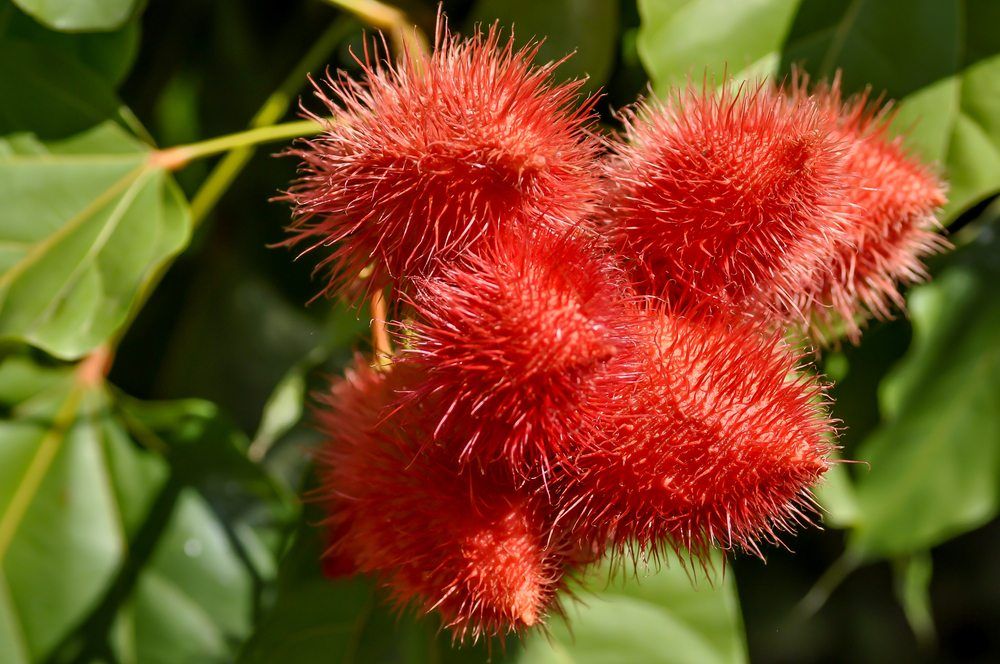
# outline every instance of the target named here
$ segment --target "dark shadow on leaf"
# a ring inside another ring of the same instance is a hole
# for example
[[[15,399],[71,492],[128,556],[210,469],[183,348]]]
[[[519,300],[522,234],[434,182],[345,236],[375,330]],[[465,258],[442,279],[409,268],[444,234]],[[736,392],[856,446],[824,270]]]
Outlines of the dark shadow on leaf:
[[[780,72],[787,75],[793,65],[802,67],[815,78],[830,77],[841,69],[846,92],[858,92],[870,84],[876,95],[885,92],[890,98],[900,99],[940,80],[957,74],[975,63],[1000,53],[1000,39],[996,38],[996,25],[1000,24],[1000,3],[991,0],[803,0],[793,22],[782,53]]]

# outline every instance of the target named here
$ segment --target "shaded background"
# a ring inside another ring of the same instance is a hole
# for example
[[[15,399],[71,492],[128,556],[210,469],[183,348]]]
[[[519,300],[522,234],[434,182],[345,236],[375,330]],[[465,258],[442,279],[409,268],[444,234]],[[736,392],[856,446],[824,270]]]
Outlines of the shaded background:
[[[521,38],[548,35],[539,57],[548,60],[578,51],[559,71],[566,77],[588,75],[605,124],[614,127],[613,109],[705,73],[785,74],[794,63],[820,78],[841,69],[849,91],[869,86],[901,102],[897,126],[909,129],[909,148],[938,165],[953,187],[942,221],[957,251],[931,260],[935,280],[909,294],[911,318],[871,325],[861,345],[827,351],[820,365],[836,381],[834,414],[844,422],[843,457],[867,463],[838,467],[818,496],[827,510],[826,529],[805,531],[761,560],[736,556],[723,579],[692,592],[680,566],[608,588],[603,577],[588,581],[597,594],[577,618],[575,640],[556,626],[552,640],[453,651],[431,622],[386,614],[367,582],[321,579],[313,515],[293,497],[309,482],[304,451],[316,441],[301,413],[305,395],[367,344],[364,317],[322,301],[305,306],[317,289],[308,264],[277,248],[289,210],[269,200],[294,176],[294,161],[272,157],[282,144],[263,146],[194,231],[151,265],[184,248],[121,341],[106,385],[74,393],[73,367],[104,339],[74,344],[51,330],[21,326],[19,289],[41,288],[19,276],[0,310],[3,361],[0,365],[0,550],[5,582],[0,591],[0,661],[245,662],[396,661],[742,661],[988,661],[1000,656],[1000,307],[996,193],[1000,183],[1000,3],[990,0],[675,0],[481,0],[444,2],[452,27],[468,31],[476,21],[498,18]],[[364,24],[321,0],[279,2],[112,0],[59,14],[59,3],[0,0],[0,161],[0,197],[0,249],[48,216],[50,200],[89,192],[79,173],[30,171],[16,156],[37,153],[36,139],[55,155],[90,152],[66,143],[111,119],[163,147],[240,131],[315,43],[315,66],[358,70],[349,53],[362,47]],[[193,162],[175,175],[185,200],[195,200],[216,159]],[[433,30],[434,3],[400,3],[425,30]],[[150,137],[116,113],[114,92]],[[46,196],[29,197],[27,183],[48,177]],[[101,142],[100,155],[127,149]],[[59,263],[81,259],[68,248]]]

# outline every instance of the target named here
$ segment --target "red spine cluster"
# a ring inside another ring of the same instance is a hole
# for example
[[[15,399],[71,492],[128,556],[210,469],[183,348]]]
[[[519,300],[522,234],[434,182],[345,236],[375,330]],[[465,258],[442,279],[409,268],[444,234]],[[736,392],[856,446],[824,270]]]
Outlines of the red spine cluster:
[[[401,607],[414,603],[424,611],[437,610],[458,639],[477,639],[484,634],[500,634],[536,625],[550,611],[562,582],[566,552],[553,537],[552,518],[544,502],[544,494],[527,485],[516,486],[496,472],[462,467],[447,447],[429,444],[437,415],[434,408],[415,403],[400,409],[398,400],[420,376],[406,368],[383,374],[359,359],[325,399],[319,422],[329,441],[320,454],[322,498],[330,514],[328,526],[336,536],[327,555],[352,562],[356,571],[375,574],[389,587],[392,600]]]
[[[460,443],[456,451],[462,460],[503,461],[520,477],[546,476],[594,431],[595,409],[609,386],[619,385],[630,376],[634,342],[630,331],[634,320],[625,298],[626,287],[618,271],[585,239],[541,233],[529,236],[502,234],[493,246],[441,271],[438,277],[417,280],[412,306],[421,315],[404,328],[402,361],[425,369],[425,379],[414,395],[419,402],[435,398],[447,404],[437,430]]]
[[[397,606],[437,613],[458,641],[521,632],[555,612],[566,578],[607,551],[654,557],[668,547],[704,558],[712,546],[755,552],[814,515],[809,489],[828,469],[836,435],[820,379],[799,365],[806,359],[783,340],[789,329],[841,321],[854,338],[865,315],[887,316],[900,299],[896,284],[923,277],[920,256],[944,244],[929,228],[943,199],[943,185],[888,135],[887,116],[862,98],[843,102],[837,84],[809,92],[800,78],[788,86],[678,92],[668,103],[647,102],[625,115],[625,130],[603,158],[591,133],[590,101],[575,105],[578,85],[552,83],[552,65],[534,67],[535,46],[518,51],[494,29],[463,41],[441,30],[433,53],[398,64],[365,64],[363,83],[340,78],[317,89],[334,116],[325,133],[292,151],[302,159],[301,177],[288,191],[296,212],[290,241],[325,253],[320,263],[331,267],[326,292],[357,297],[362,276],[373,289],[393,285],[396,353],[384,347],[378,364],[361,358],[318,400],[317,418],[327,440],[319,455],[317,500],[326,508],[330,572],[371,574],[380,580]]]
[[[902,138],[889,136],[889,124],[893,116],[890,108],[872,104],[868,92],[844,101],[838,80],[820,87],[808,96],[806,77],[796,77],[790,86],[792,96],[814,100],[821,109],[829,130],[847,144],[844,167],[849,175],[849,197],[855,208],[855,222],[848,229],[848,236],[837,241],[831,251],[830,264],[834,268],[811,276],[799,297],[800,306],[811,314],[815,329],[821,335],[833,325],[840,324],[849,338],[857,343],[861,334],[860,326],[867,317],[890,318],[894,307],[902,307],[904,302],[896,284],[916,282],[928,277],[920,258],[948,247],[948,242],[933,230],[936,225],[935,213],[946,201],[944,184],[923,164],[908,155],[902,144]]]
[[[811,100],[790,98],[763,84],[755,89],[678,92],[668,103],[643,103],[625,116],[625,142],[617,144],[605,170],[611,189],[606,202],[609,235],[627,261],[639,287],[646,293],[667,298],[676,306],[713,307],[758,313],[781,310],[795,301],[802,282],[824,267],[830,243],[846,238],[852,208],[847,197],[843,141],[826,129],[822,112]]]
[[[511,41],[502,44],[496,27],[462,42],[441,29],[432,55],[413,54],[399,65],[383,65],[376,54],[363,62],[364,84],[341,75],[316,86],[317,95],[332,119],[326,120],[327,132],[291,151],[302,160],[301,177],[286,193],[296,212],[289,242],[309,251],[332,248],[319,264],[331,271],[330,293],[356,287],[359,274],[371,271],[366,283],[375,288],[425,275],[508,226],[562,228],[575,223],[593,207],[599,179],[592,166],[599,144],[590,132],[591,104],[575,105],[580,83],[552,83],[553,64],[536,68],[531,65],[538,45],[516,50]]]
[[[807,522],[813,511],[807,491],[827,469],[833,429],[821,408],[823,401],[820,385],[806,374],[797,373],[799,357],[776,335],[764,335],[752,324],[727,325],[715,318],[686,319],[657,309],[644,313],[641,330],[647,335],[641,373],[616,404],[605,412],[604,440],[577,457],[563,487],[561,524],[582,538],[621,549],[632,544],[651,552],[664,545],[706,555],[711,544],[740,548],[761,555],[758,541],[776,541],[781,531],[790,531],[793,524]]]

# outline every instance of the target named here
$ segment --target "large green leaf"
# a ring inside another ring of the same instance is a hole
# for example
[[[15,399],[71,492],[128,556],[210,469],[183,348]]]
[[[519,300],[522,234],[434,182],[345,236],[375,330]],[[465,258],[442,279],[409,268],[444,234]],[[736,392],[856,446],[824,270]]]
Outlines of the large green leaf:
[[[117,609],[112,637],[119,659],[136,664],[233,660],[235,648],[249,633],[258,608],[262,587],[276,574],[275,553],[278,543],[273,531],[285,531],[290,516],[285,497],[263,472],[246,458],[246,437],[231,426],[211,403],[194,400],[152,403],[126,401],[121,408],[134,435],[164,442],[172,479],[180,488],[175,505],[147,564],[140,568],[133,592]]]
[[[870,84],[894,98],[902,98],[932,82],[952,74],[959,65],[958,45],[955,40],[958,19],[958,4],[949,0],[803,0],[782,53],[785,70],[792,64],[798,64],[817,76],[830,76],[838,69],[843,69],[843,85],[850,90],[859,90]],[[918,41],[932,36],[936,38],[927,42]]]
[[[876,324],[866,330],[863,343],[859,345],[845,345],[840,350],[824,352],[821,374],[833,381],[830,391],[831,415],[843,424],[837,441],[841,448],[839,458],[849,460],[857,459],[857,446],[877,428],[881,420],[878,398],[879,384],[888,372],[902,357],[909,345],[912,334],[908,320],[899,320]],[[858,506],[854,498],[853,485],[849,469],[854,466],[849,463],[838,463],[829,470],[821,483],[816,487],[815,494],[823,508],[823,522],[828,527],[847,528],[853,525],[858,515]]]
[[[210,508],[195,491],[188,490],[180,498],[172,520],[164,533],[155,554],[139,576],[133,594],[119,610],[113,638],[120,661],[141,664],[170,664],[174,662],[231,661],[235,644],[248,633],[253,617],[253,580],[232,548],[227,532]]]
[[[994,519],[1000,507],[1000,343],[1000,294],[995,286],[1000,278],[1000,245],[995,226],[984,228],[977,241],[943,260],[932,282],[913,290],[908,300],[914,327],[914,341],[906,357],[881,386],[880,400],[885,423],[870,436],[858,453],[871,467],[857,473],[856,498],[859,511],[849,547],[864,556],[893,556],[923,550]]]
[[[549,0],[541,3],[534,0],[478,0],[469,18],[469,24],[476,22],[488,24],[498,19],[502,26],[513,29],[520,41],[532,38],[545,40],[540,49],[538,59],[543,62],[562,60],[568,54],[574,54],[557,71],[562,78],[588,77],[587,90],[594,91],[606,82],[614,64],[619,22],[619,0]]]
[[[572,601],[567,608],[567,621],[556,620],[549,636],[538,634],[529,640],[518,661],[524,664],[600,664],[641,662],[655,664],[743,662],[747,657],[739,606],[732,574],[723,575],[717,571],[722,565],[720,557],[715,562],[716,569],[707,580],[697,568],[689,574],[674,556],[668,556],[666,566],[655,572],[624,575],[620,568],[612,578],[608,565],[599,566],[588,574],[582,588],[578,589],[579,601]]]
[[[239,513],[220,519],[218,501],[208,504],[213,474],[226,474],[229,494],[238,485],[261,497],[240,469],[233,436],[210,405],[194,401],[159,404],[120,403],[106,386],[88,371],[62,367],[44,368],[17,354],[0,362],[0,411],[0,564],[0,661],[15,663],[43,660],[69,661],[79,656],[102,656],[111,648],[122,662],[222,661],[231,657],[234,644],[245,636],[253,619],[254,600],[261,579],[274,571],[270,553]],[[254,501],[243,498],[244,515]]]
[[[748,73],[766,75],[775,73],[783,44],[801,0],[639,0],[638,4],[642,21],[638,38],[639,54],[657,93],[662,96],[670,87],[685,84],[689,77],[699,81],[704,74],[719,76],[726,70],[732,74]]]
[[[20,8],[48,27],[63,31],[105,31],[120,27],[131,15],[138,0],[13,0]]]
[[[12,662],[34,661],[44,656],[98,599],[124,557],[127,541],[121,506],[112,488],[111,455],[118,453],[121,436],[107,436],[101,414],[108,404],[104,393],[86,388],[68,370],[41,371],[17,358],[0,364],[0,382],[22,383],[25,392],[17,402],[4,404],[11,416],[0,423],[0,589],[0,660]],[[130,509],[142,511],[144,496],[129,496]]]
[[[0,0],[0,40],[25,40],[58,53],[81,64],[104,77],[111,84],[118,85],[130,70],[138,51],[140,29],[138,19],[130,20],[114,31],[97,33],[72,33],[60,32],[46,28],[15,7],[10,0]]]
[[[322,659],[334,662],[349,662],[376,602],[369,583],[361,579],[344,579],[332,581],[322,576],[320,565],[323,545],[314,529],[303,523],[292,547],[282,561],[275,604],[254,631],[253,636],[243,648],[239,661],[245,664],[270,662],[280,659],[289,664],[305,664]],[[392,635],[387,633],[386,640],[393,640]]]
[[[119,105],[105,83],[95,74],[59,56],[26,43],[5,42],[0,45],[0,150],[0,257],[0,337],[24,340],[62,358],[78,358],[102,343],[123,323],[138,291],[155,269],[186,245],[190,226],[186,203],[168,173],[150,160],[151,150],[116,121]]]

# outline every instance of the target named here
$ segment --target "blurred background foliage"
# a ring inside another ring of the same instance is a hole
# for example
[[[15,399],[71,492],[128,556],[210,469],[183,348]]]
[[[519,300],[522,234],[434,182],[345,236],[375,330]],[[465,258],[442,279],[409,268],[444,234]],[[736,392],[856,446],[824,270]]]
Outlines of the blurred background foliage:
[[[291,119],[308,70],[358,69],[350,53],[363,45],[365,22],[339,5],[373,6],[366,2],[199,0],[0,0],[0,662],[481,662],[793,662],[914,660],[987,661],[1000,657],[1000,240],[1000,2],[987,0],[456,0],[443,3],[453,27],[469,32],[479,20],[514,25],[518,40],[546,36],[539,58],[556,60],[575,50],[560,75],[587,76],[606,124],[639,93],[665,94],[691,77],[785,75],[794,64],[821,78],[840,70],[848,90],[872,89],[899,101],[898,127],[908,131],[910,149],[937,164],[952,186],[942,230],[958,248],[932,261],[933,281],[908,292],[910,317],[872,325],[861,344],[824,352],[820,365],[833,380],[845,460],[818,490],[827,529],[804,532],[763,561],[736,556],[706,579],[675,559],[634,579],[603,568],[581,580],[583,603],[569,604],[570,627],[555,619],[550,634],[455,651],[430,620],[389,614],[366,579],[324,580],[314,513],[297,499],[308,485],[308,450],[317,443],[302,405],[366,340],[366,315],[323,301],[304,306],[317,289],[307,264],[276,248],[289,211],[269,200],[294,176],[294,162],[271,157],[281,145],[193,162],[174,173],[157,150]],[[435,3],[412,0],[398,6],[427,32],[433,28]]]

